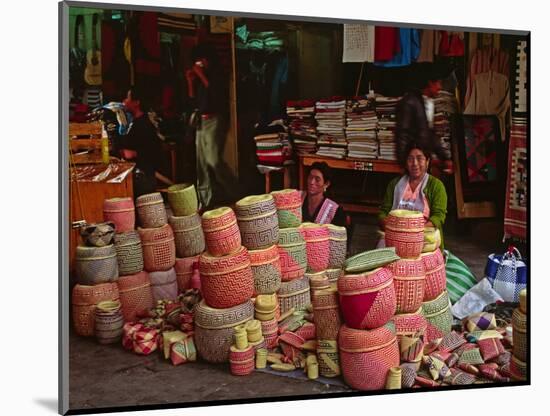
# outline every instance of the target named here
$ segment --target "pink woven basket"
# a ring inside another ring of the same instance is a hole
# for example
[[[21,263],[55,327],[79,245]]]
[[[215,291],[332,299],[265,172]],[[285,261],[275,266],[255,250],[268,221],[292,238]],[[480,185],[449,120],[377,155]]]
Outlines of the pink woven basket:
[[[240,249],[242,244],[240,232],[235,214],[229,207],[222,207],[217,209],[205,212],[202,217],[202,225],[207,249],[210,254],[218,257],[227,255],[235,252]]]
[[[352,329],[343,324],[339,334],[340,363],[345,382],[354,389],[361,390],[377,390],[384,389],[388,373],[390,368],[399,366],[399,350],[393,323],[390,322],[383,326],[369,331]]]
[[[135,321],[138,315],[141,315],[153,307],[153,297],[150,278],[148,273],[143,271],[133,275],[121,276],[117,282],[122,308],[123,317],[126,322],[131,322]]]
[[[424,263],[426,274],[425,286],[424,301],[432,300],[438,297],[446,288],[446,276],[445,261],[441,250],[437,249],[435,251],[421,254],[421,257]]]
[[[171,226],[167,224],[159,228],[138,228],[142,244],[144,260],[144,269],[150,272],[167,270],[173,267],[175,263],[176,253],[173,232]]]
[[[402,336],[414,336],[412,335],[420,336],[424,335],[427,327],[427,322],[425,318],[422,314],[422,310],[420,307],[418,310],[412,313],[396,314],[393,318],[396,330],[396,334],[399,341]]]
[[[390,270],[383,268],[374,269],[376,270],[354,275],[345,275],[340,278],[337,283],[340,296],[340,308],[344,320],[347,326],[357,329],[370,329],[379,327],[387,323],[395,313],[396,307],[396,301],[395,290],[393,284],[393,276]]]
[[[203,253],[199,259],[199,267],[201,278],[201,290],[206,303],[213,308],[229,308],[241,304],[252,297],[254,290],[254,280],[250,263],[250,258],[246,247],[242,247],[236,253],[221,257],[215,257],[207,253]]]
[[[158,192],[142,195],[136,198],[136,207],[141,226],[144,228],[158,228],[167,224],[167,215],[162,195]]]
[[[422,213],[414,211],[398,210],[393,210],[387,215],[385,230],[385,242],[387,247],[395,247],[397,255],[403,258],[416,258],[420,256],[424,243],[424,227],[425,221]]]
[[[327,269],[329,265],[330,254],[329,231],[326,226],[310,223],[303,223],[299,228],[306,242],[307,263],[307,270],[310,272],[319,272]]]
[[[300,192],[294,189],[285,189],[280,191],[273,191],[271,194],[275,201],[280,228],[285,228],[298,227],[302,221],[302,209],[301,211],[302,203]]]
[[[200,255],[190,257],[182,258],[176,258],[176,260],[174,268],[176,272],[178,288],[181,293],[191,287],[191,278],[193,274],[193,264],[196,262],[198,265]]]
[[[132,198],[128,197],[126,198],[113,198],[104,200],[103,207],[103,216],[105,221],[112,221],[115,225],[115,232],[118,233],[126,232],[134,230],[135,226],[135,206]]]
[[[384,266],[391,271],[393,275],[393,282],[395,290],[397,306],[396,313],[411,313],[416,311],[421,307],[424,298],[425,272],[424,263],[420,257],[416,259],[401,259]]]
[[[278,247],[275,244],[265,249],[249,251],[251,267],[254,279],[254,294],[269,294],[274,293],[280,288],[281,282],[281,267]]]
[[[153,295],[153,299],[155,303],[159,300],[176,300],[178,295],[177,276],[174,268],[164,271],[153,272],[149,273]]]
[[[337,339],[338,334],[342,321],[340,314],[338,300],[338,293],[336,289],[329,289],[325,290],[314,291],[312,295],[312,301],[314,313],[315,330],[318,338],[325,340],[333,340]]]
[[[92,286],[81,285],[79,284],[75,285],[72,291],[72,313],[74,329],[79,336],[93,336],[95,332],[94,330],[95,322],[95,310],[98,303],[104,301],[116,301],[120,298],[116,283],[103,283]]]
[[[289,281],[303,277],[307,269],[307,257],[306,244],[299,228],[287,228],[279,230],[279,242],[278,247],[281,269],[281,281]]]
[[[237,376],[241,376],[248,375],[254,371],[255,365],[255,349],[249,345],[246,349],[242,350],[238,350],[235,346],[231,346],[229,356],[230,368],[231,374]]]

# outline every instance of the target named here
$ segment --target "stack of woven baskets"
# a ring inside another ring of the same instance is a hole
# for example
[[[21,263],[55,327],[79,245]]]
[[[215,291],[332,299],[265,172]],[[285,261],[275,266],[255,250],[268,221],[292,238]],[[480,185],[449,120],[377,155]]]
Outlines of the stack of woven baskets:
[[[513,330],[512,334],[513,338],[513,355],[510,364],[510,372],[514,380],[526,380],[527,364],[527,341],[528,337],[527,330],[527,289],[522,289],[519,294],[520,306],[513,310],[512,321]]]
[[[358,390],[378,390],[384,388],[391,368],[399,366],[400,360],[395,324],[393,320],[397,305],[393,273],[388,266],[399,260],[394,248],[385,248],[362,253],[345,260],[345,274],[337,281],[340,299],[340,306],[345,324],[340,329],[338,341],[343,376],[347,384]]]
[[[203,301],[195,307],[195,339],[197,350],[202,359],[209,362],[216,363],[229,362],[234,328],[247,322],[254,318],[254,306],[251,300],[254,290],[254,282],[249,253],[246,247],[242,246],[241,234],[239,229],[234,211],[228,207],[223,207],[205,212],[202,217],[202,227],[204,231],[206,247],[207,251],[201,254],[199,258],[199,268]]]
[[[174,268],[176,273],[178,290],[181,292],[191,288],[191,278],[193,274],[194,268],[198,267],[199,256],[205,251],[205,239],[202,227],[201,218],[198,212],[198,200],[194,184],[177,184],[169,187],[167,195],[172,214],[168,219],[174,233],[176,252],[176,260]]]
[[[151,284],[153,291],[153,299],[155,303],[160,300],[176,300],[178,293],[176,274],[174,267],[176,259],[176,249],[173,229],[168,222],[167,214],[161,193],[156,192],[140,196],[136,200],[136,207],[141,226],[138,230],[143,245],[144,268],[149,273]]]
[[[398,336],[415,334],[428,342],[434,339],[440,338],[451,331],[452,323],[452,317],[449,298],[446,289],[446,281],[445,262],[439,246],[440,239],[433,229],[425,226],[425,220],[422,212],[402,210],[394,210],[389,213],[386,222],[386,231],[385,235],[386,245],[395,247],[397,253],[402,259],[390,266],[394,276],[394,283],[397,301],[397,314],[395,320]]]

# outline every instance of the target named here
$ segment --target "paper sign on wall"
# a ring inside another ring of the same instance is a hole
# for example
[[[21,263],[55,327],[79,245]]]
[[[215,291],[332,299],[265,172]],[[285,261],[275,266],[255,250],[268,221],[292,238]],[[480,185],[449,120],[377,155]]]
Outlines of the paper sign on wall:
[[[374,25],[354,24],[344,24],[343,51],[343,62],[374,62]]]

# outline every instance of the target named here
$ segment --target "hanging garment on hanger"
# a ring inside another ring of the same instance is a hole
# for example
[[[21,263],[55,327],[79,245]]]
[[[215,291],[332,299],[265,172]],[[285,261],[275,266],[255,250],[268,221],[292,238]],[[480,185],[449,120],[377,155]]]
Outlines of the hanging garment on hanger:
[[[375,61],[390,61],[400,50],[400,41],[399,30],[394,27],[385,27],[375,26]]]
[[[464,32],[456,31],[437,31],[437,46],[438,44],[437,52],[439,56],[451,57],[464,56]]]
[[[422,29],[420,35],[420,51],[417,59],[416,60],[417,63],[426,62],[434,62],[435,46],[435,31],[428,29]]]
[[[467,106],[471,95],[473,82],[477,74],[492,71],[502,74],[508,78],[509,74],[509,56],[505,51],[494,48],[486,48],[484,49],[478,49],[475,51],[471,61],[467,82],[467,88],[465,96],[465,105]]]
[[[496,115],[499,121],[501,140],[505,140],[506,117],[510,111],[510,89],[507,77],[494,71],[489,71],[477,75],[474,80],[470,99],[464,111],[464,114],[486,115]]]
[[[399,52],[394,55],[390,61],[377,61],[373,64],[377,66],[386,67],[398,67],[410,65],[417,58],[420,51],[420,43],[419,32],[417,29],[399,28],[400,49]]]

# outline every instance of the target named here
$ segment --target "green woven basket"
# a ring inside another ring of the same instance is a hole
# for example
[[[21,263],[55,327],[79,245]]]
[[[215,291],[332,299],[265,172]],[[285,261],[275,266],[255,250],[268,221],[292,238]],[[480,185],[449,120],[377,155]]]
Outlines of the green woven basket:
[[[445,334],[450,333],[452,328],[453,318],[450,308],[449,296],[446,290],[442,294],[435,299],[422,304],[422,313],[431,325],[433,325]]]
[[[372,250],[360,253],[347,259],[344,264],[344,268],[347,273],[359,273],[375,269],[398,260],[401,258],[395,253],[395,247],[387,247],[384,248]]]
[[[198,200],[194,184],[177,184],[169,187],[167,195],[170,206],[175,217],[176,216],[188,216],[196,212],[198,208]]]

